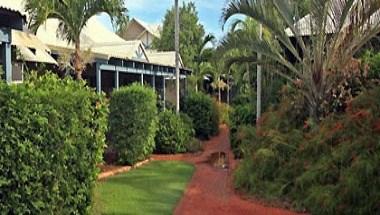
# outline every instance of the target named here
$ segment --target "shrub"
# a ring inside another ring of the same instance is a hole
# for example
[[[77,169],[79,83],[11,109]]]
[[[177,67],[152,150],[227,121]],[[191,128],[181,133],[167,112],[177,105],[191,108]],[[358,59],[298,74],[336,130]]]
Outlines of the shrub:
[[[33,75],[23,84],[9,86],[0,82],[0,210],[2,214],[89,214],[92,198],[92,192],[98,171],[96,164],[100,162],[105,143],[105,133],[107,125],[107,116],[108,110],[104,98],[85,86],[84,82],[75,81],[71,79],[60,80],[53,74],[38,77]]]
[[[161,153],[167,154],[176,153],[183,153],[187,151],[187,146],[194,134],[193,130],[187,119],[183,120],[187,116],[178,115],[171,111],[167,110],[159,113],[159,122],[158,131],[155,138],[156,144],[156,152]]]
[[[197,137],[207,139],[212,136],[218,134],[219,124],[219,118],[217,109],[215,103],[212,98],[202,93],[190,93],[184,100],[184,112],[192,119],[195,131]]]
[[[380,88],[378,88],[365,92],[348,104],[346,112],[342,114],[331,114],[313,127],[303,130],[295,128],[294,124],[288,122],[288,116],[281,105],[277,110],[264,114],[260,129],[254,133],[255,137],[249,137],[252,141],[248,150],[244,151],[244,158],[235,175],[235,185],[239,188],[266,198],[273,198],[291,201],[294,207],[301,209],[305,208],[312,214],[380,214],[380,208],[378,202],[380,190],[379,166],[380,160],[380,133],[378,129],[380,122]]]
[[[368,73],[369,78],[376,79],[380,79],[380,53],[375,53],[371,51],[366,51],[363,56],[362,59],[363,62],[368,65],[369,69],[369,75]]]
[[[156,134],[157,126],[157,115],[156,96],[154,90],[150,88],[142,86],[139,84],[134,84],[130,86],[121,88],[117,91],[113,92],[111,97],[109,122],[110,132],[109,131],[110,144],[118,153],[119,162],[122,164],[130,164],[132,165],[147,158],[153,151],[155,147],[154,139]]]
[[[256,120],[256,112],[254,107],[250,104],[246,104],[244,105],[238,105],[233,108],[230,119],[231,119],[231,127],[236,128],[242,125],[254,125]]]
[[[230,131],[231,147],[234,154],[236,158],[242,158],[242,150],[240,146],[245,138],[246,135],[242,134],[243,133],[250,132],[246,128],[247,126],[251,128],[253,128],[249,125],[254,125],[254,124],[256,120],[256,114],[254,109],[252,105],[250,104],[246,104],[244,105],[239,105],[233,106],[235,107],[231,109],[230,120]]]
[[[219,124],[225,124],[229,125],[230,123],[230,115],[232,111],[231,107],[227,104],[223,103],[215,102],[218,113],[219,119],[220,120]]]
[[[248,149],[250,148],[249,145],[255,142],[256,134],[256,128],[250,125],[241,125],[233,132],[231,132],[231,148],[235,156],[235,158],[242,158],[244,153],[244,150],[246,150],[248,145]]]

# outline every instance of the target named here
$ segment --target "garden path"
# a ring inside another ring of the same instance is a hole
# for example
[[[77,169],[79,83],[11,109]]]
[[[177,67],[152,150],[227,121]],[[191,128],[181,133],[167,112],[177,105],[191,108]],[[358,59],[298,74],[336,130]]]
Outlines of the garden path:
[[[219,135],[206,142],[202,153],[195,155],[188,154],[178,155],[157,155],[153,156],[153,160],[180,160],[190,162],[196,166],[196,170],[190,182],[184,195],[174,211],[174,215],[221,215],[225,214],[232,215],[236,214],[241,215],[296,215],[297,213],[283,209],[265,206],[265,205],[257,201],[245,199],[234,191],[232,181],[232,174],[237,165],[237,161],[233,159],[233,154],[230,148],[229,137],[229,131],[227,126],[221,126]],[[217,168],[210,164],[209,160],[211,155],[216,152],[226,152],[229,163],[229,169]]]

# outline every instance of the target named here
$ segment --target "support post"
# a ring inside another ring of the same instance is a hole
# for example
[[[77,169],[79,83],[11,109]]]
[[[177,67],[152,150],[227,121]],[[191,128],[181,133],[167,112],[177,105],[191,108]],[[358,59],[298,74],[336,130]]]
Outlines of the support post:
[[[156,83],[155,85],[156,79],[156,73],[155,73],[153,65],[151,65],[151,70],[153,74],[152,77],[152,85],[153,89],[156,89]]]
[[[163,77],[163,107],[165,111],[166,108],[166,83],[165,76],[161,76]]]
[[[115,86],[116,90],[119,90],[120,83],[119,80],[119,76],[120,72],[118,71],[117,71],[115,73]]]
[[[143,87],[144,83],[144,74],[145,66],[143,63],[141,73],[141,84]]]
[[[102,89],[101,91],[101,74],[100,63],[97,62],[96,65],[96,89],[98,93],[101,93]]]
[[[261,108],[262,104],[261,103],[262,85],[262,67],[259,63],[257,66],[257,112],[256,121],[256,125],[259,125],[259,120],[261,117]],[[263,31],[263,27],[261,23],[259,26],[259,39],[262,40]],[[260,53],[258,53],[258,61],[260,62],[262,58],[262,54]]]
[[[4,43],[3,44],[4,48],[3,49],[4,53],[3,55],[4,57],[3,64],[5,75],[6,81],[7,83],[11,83],[12,81],[12,70],[11,53],[11,43],[6,42]]]

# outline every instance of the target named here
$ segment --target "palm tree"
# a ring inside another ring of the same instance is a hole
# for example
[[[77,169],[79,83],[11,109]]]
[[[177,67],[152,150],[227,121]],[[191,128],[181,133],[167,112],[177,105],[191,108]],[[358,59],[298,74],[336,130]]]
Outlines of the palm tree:
[[[195,61],[195,69],[193,74],[192,75],[194,79],[195,85],[195,91],[198,92],[198,86],[199,82],[203,80],[203,75],[201,69],[201,64],[206,62],[209,61],[209,60],[211,56],[209,49],[206,48],[207,44],[212,43],[214,43],[215,39],[215,36],[211,34],[207,34],[203,39],[203,40],[198,46],[194,61]]]
[[[322,115],[323,105],[329,97],[329,93],[333,86],[335,80],[347,70],[347,66],[352,62],[354,56],[360,49],[366,43],[380,32],[380,1],[376,0],[313,0],[309,5],[310,15],[301,20],[302,25],[294,22],[299,19],[294,6],[294,1],[288,0],[230,0],[224,10],[222,17],[225,24],[233,15],[240,14],[252,18],[261,24],[273,36],[270,38],[256,39],[247,44],[248,48],[256,53],[261,53],[266,59],[271,60],[284,67],[284,71],[276,71],[292,83],[298,85],[308,104],[310,117],[316,120]],[[285,48],[296,62],[292,62],[284,53]]]
[[[54,18],[59,20],[59,34],[70,43],[74,43],[75,49],[73,60],[74,67],[77,79],[82,79],[82,73],[84,69],[84,66],[82,62],[81,51],[81,44],[80,35],[82,30],[86,25],[87,21],[92,17],[103,12],[109,15],[114,23],[118,22],[125,17],[124,14],[126,11],[123,0],[25,0],[25,8],[30,17],[29,25],[32,30],[37,31],[38,27],[42,25],[48,18]]]

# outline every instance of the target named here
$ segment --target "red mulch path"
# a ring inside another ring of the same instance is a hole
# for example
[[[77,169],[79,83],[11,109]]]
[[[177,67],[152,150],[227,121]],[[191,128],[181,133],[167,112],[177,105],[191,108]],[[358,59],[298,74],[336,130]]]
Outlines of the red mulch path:
[[[233,170],[237,165],[237,161],[233,160],[233,156],[229,142],[229,131],[226,126],[222,126],[220,130],[220,134],[204,144],[204,152],[197,155],[186,154],[180,155],[157,155],[153,156],[153,160],[177,160],[186,161],[192,163],[196,166],[196,170],[190,183],[187,188],[183,197],[177,206],[174,212],[175,215],[219,215],[226,214],[231,215],[235,214],[242,215],[294,215],[299,214],[294,212],[283,209],[275,208],[266,206],[256,201],[244,199],[233,190],[232,177]],[[215,152],[226,152],[229,162],[229,168],[228,170],[213,167],[208,160],[210,155]]]

